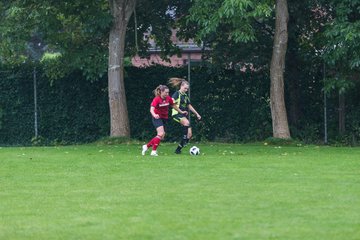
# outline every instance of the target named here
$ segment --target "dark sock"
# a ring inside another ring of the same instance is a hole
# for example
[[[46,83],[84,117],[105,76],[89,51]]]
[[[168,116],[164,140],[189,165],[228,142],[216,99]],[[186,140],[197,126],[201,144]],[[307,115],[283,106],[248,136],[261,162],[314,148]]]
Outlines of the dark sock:
[[[183,126],[183,134],[185,138],[187,138],[188,130],[189,126]]]
[[[186,146],[189,141],[188,137],[187,139],[188,130],[189,126],[183,126],[183,136],[176,150],[176,152],[180,152],[182,148]]]
[[[179,144],[177,148],[177,150],[180,150],[188,144],[189,140],[187,137],[188,136],[183,136],[183,138]]]

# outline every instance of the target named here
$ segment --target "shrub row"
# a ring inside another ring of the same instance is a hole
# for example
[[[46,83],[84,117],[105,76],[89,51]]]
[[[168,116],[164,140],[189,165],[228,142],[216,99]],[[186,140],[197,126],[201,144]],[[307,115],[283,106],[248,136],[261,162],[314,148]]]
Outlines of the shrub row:
[[[106,76],[95,81],[87,81],[81,72],[75,72],[61,79],[50,81],[43,74],[41,68],[37,66],[37,94],[39,138],[34,139],[34,95],[33,66],[25,65],[18,68],[0,67],[0,145],[25,145],[33,143],[40,144],[63,144],[91,142],[109,135],[109,114],[107,82]],[[209,66],[197,66],[191,69],[191,99],[194,106],[203,117],[203,121],[197,121],[192,117],[192,122],[195,140],[228,141],[257,141],[265,139],[272,135],[271,115],[269,105],[269,77],[267,73],[261,72],[244,72],[221,69]],[[158,66],[149,68],[140,68],[130,67],[126,68],[125,84],[132,139],[145,140],[154,135],[154,130],[151,124],[149,106],[153,96],[152,91],[157,85],[166,83],[169,77],[188,77],[187,68],[172,68]],[[300,140],[305,140],[310,142],[321,141],[324,132],[323,121],[323,98],[321,93],[322,83],[313,79],[303,79],[300,92],[302,113],[301,120],[296,125],[291,125],[292,136]],[[337,134],[337,99],[335,94],[329,98],[329,136],[334,140],[355,143],[360,139],[360,125],[358,120],[360,115],[358,90],[359,85],[347,94],[347,122],[348,134],[340,138]],[[167,140],[176,142],[181,134],[180,128],[175,122],[170,121],[167,132]],[[176,89],[171,89],[172,94]]]

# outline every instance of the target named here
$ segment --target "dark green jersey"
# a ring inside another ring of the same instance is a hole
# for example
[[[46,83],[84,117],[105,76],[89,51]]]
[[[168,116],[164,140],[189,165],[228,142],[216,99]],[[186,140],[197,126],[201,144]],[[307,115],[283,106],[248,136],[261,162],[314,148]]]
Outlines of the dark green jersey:
[[[183,111],[188,111],[188,106],[190,103],[190,99],[186,93],[180,93],[180,91],[176,91],[172,96],[173,100],[174,98],[174,103]],[[178,114],[178,110],[177,112],[173,107],[172,111],[172,115],[174,115]]]

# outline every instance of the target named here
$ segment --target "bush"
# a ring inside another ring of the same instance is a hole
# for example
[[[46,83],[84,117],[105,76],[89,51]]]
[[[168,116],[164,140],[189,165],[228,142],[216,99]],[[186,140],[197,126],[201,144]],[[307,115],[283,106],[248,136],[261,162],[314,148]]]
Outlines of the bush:
[[[109,135],[109,110],[107,80],[106,76],[94,81],[89,81],[85,79],[82,72],[74,72],[62,78],[50,82],[42,73],[40,66],[38,66],[38,118],[40,138],[34,139],[34,121],[33,66],[25,64],[17,68],[1,67],[0,76],[0,145],[29,145],[89,143],[105,137],[102,141],[116,144],[120,144],[129,140],[105,138]],[[269,77],[267,72],[243,72],[202,65],[191,68],[191,100],[193,105],[202,116],[202,121],[196,121],[192,115],[193,141],[209,141],[238,142],[261,141],[265,139],[271,144],[291,144],[291,142],[268,138],[272,133],[272,127],[269,103]],[[126,68],[125,84],[131,135],[132,139],[146,141],[153,137],[156,132],[152,125],[149,110],[153,95],[152,91],[160,84],[166,84],[169,77],[187,77],[187,68],[172,68],[160,66],[141,68],[130,67]],[[313,79],[303,79],[301,91],[301,118],[296,124],[290,125],[291,133],[293,138],[308,143],[318,142],[323,135],[323,129],[322,96],[313,92],[321,92],[322,83]],[[359,105],[360,101],[358,94],[359,86],[355,86],[347,95],[348,110],[346,119],[348,132],[346,136],[339,138],[337,131],[337,95],[328,96],[329,107],[328,111],[329,139],[337,141],[342,144],[357,144],[360,139],[360,129],[358,120],[360,115]],[[166,141],[179,141],[182,134],[180,125],[170,119],[167,130]],[[176,89],[170,89],[172,94]]]

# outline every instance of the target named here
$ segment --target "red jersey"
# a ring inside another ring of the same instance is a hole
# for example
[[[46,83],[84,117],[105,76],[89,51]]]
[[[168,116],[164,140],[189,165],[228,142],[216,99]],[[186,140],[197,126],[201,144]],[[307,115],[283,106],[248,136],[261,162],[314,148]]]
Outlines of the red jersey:
[[[174,103],[171,97],[169,96],[168,96],[164,99],[163,99],[159,96],[158,96],[154,98],[151,104],[151,106],[155,108],[153,111],[161,117],[159,118],[168,119],[168,115],[169,105],[173,105]]]

